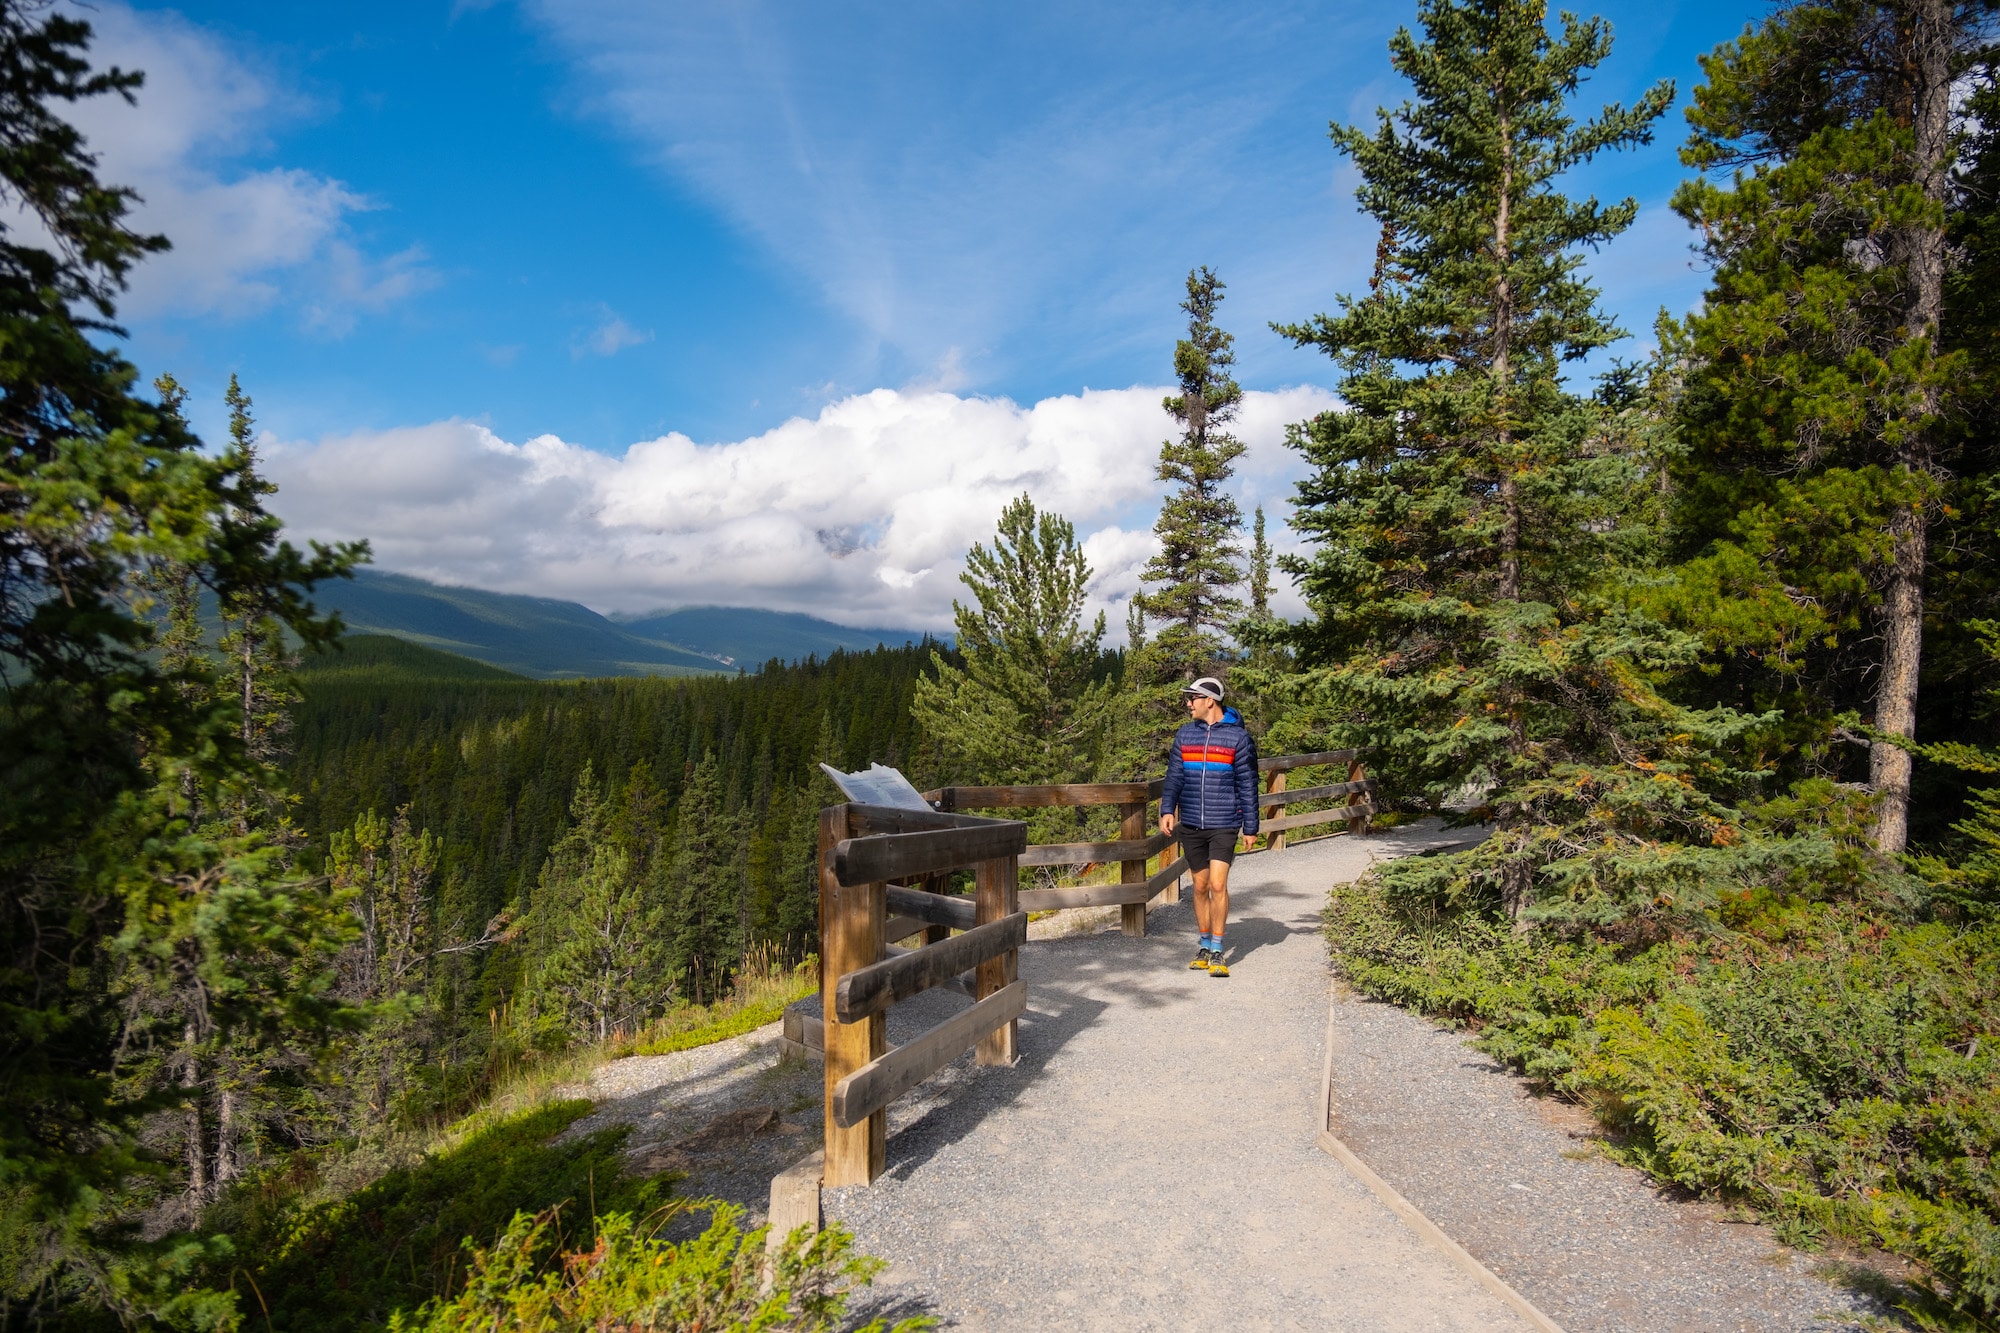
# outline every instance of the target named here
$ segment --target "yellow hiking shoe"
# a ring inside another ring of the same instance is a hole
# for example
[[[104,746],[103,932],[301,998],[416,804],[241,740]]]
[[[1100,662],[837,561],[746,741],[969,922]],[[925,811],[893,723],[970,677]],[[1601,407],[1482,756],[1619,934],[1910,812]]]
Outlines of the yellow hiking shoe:
[[[1201,948],[1189,965],[1190,970],[1209,970],[1211,966],[1211,951]]]
[[[1208,972],[1211,977],[1226,977],[1230,975],[1229,968],[1220,950],[1211,951]]]

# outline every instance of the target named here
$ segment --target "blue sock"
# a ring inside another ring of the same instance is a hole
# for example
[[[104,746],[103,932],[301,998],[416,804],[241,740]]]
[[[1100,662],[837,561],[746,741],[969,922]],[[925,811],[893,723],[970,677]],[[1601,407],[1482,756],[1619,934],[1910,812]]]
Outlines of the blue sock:
[[[1200,932],[1200,949],[1205,950],[1213,948],[1214,944],[1211,935],[1207,932]]]
[[[1219,955],[1223,952],[1223,938],[1219,935],[1215,935],[1211,937],[1210,948]]]

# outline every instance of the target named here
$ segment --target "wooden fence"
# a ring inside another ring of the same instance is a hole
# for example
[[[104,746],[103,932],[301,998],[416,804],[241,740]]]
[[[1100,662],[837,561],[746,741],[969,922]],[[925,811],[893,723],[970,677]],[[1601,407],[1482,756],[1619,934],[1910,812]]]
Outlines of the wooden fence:
[[[798,1045],[824,1051],[824,1185],[870,1184],[885,1167],[887,1105],[975,1044],[981,1065],[1011,1065],[1026,991],[1017,974],[1017,951],[1026,938],[1029,911],[1118,904],[1125,935],[1144,935],[1147,906],[1154,897],[1177,888],[1187,864],[1178,856],[1148,874],[1149,863],[1175,840],[1146,828],[1164,782],[944,788],[924,794],[935,813],[849,803],[822,810],[819,835],[821,1020],[788,1009],[784,1034]],[[1349,833],[1363,833],[1375,810],[1358,752],[1349,750],[1274,757],[1259,762],[1269,788],[1259,798],[1270,848],[1282,849],[1288,831],[1343,820]],[[1101,806],[1117,806],[1121,820],[1118,840],[1028,846],[1023,822],[962,814],[965,810]],[[961,991],[975,1004],[893,1050],[886,1045],[886,1012],[895,1004],[937,986]],[[1114,863],[1121,867],[1117,883],[1020,890],[1019,867]],[[1286,775],[1298,768],[1347,763],[1346,781],[1287,791]],[[973,868],[975,892],[970,899],[945,892],[953,871]],[[1286,816],[1287,804],[1346,796],[1344,806]],[[890,943],[921,934],[925,943],[907,950]]]

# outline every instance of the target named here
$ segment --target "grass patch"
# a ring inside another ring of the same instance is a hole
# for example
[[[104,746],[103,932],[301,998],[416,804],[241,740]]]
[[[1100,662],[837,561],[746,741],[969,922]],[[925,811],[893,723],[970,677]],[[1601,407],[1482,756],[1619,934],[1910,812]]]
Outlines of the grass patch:
[[[691,1049],[741,1035],[778,1020],[787,1005],[814,994],[818,987],[818,961],[811,956],[796,966],[788,967],[773,953],[759,949],[753,952],[736,976],[730,995],[710,1005],[679,1003],[628,1040],[614,1041],[607,1049],[607,1057],[629,1054],[660,1055]]]

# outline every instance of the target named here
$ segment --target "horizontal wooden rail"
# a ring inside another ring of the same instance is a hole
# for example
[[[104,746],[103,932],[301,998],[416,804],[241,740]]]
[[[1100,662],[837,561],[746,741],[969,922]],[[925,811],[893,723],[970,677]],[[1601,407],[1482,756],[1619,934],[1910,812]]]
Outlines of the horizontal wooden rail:
[[[924,797],[944,811],[990,808],[1033,808],[1122,804],[1148,801],[1161,795],[1164,778],[1147,782],[946,787],[923,793]]]
[[[928,928],[932,924],[925,919],[907,915],[899,915],[888,918],[885,923],[884,938],[888,941],[901,940]]]
[[[886,1052],[838,1081],[828,1105],[836,1125],[850,1129],[924,1080],[982,1038],[1021,1016],[1026,1007],[1026,985],[1017,980],[907,1043]]]
[[[1274,791],[1260,794],[1258,799],[1260,806],[1265,807],[1301,803],[1311,800],[1371,791],[1374,784],[1369,780],[1343,782],[1314,787]]]
[[[835,1015],[841,1023],[853,1023],[956,977],[984,962],[1018,948],[1026,941],[1028,920],[1025,912],[1018,911],[1006,917],[936,943],[893,956],[840,977],[835,987]]]
[[[924,922],[969,931],[976,923],[976,903],[970,898],[948,896],[891,884],[886,889],[887,908],[901,915],[916,918]]]
[[[1141,840],[1086,843],[1039,844],[1028,846],[1019,859],[1022,866],[1073,865],[1094,862],[1104,862],[1148,859],[1174,841],[1171,835],[1156,834]]]
[[[1265,773],[1290,771],[1295,769],[1351,761],[1366,751],[1356,749],[1343,750],[1264,758],[1259,761],[1259,772]]]
[[[997,821],[981,817],[931,811],[850,803],[846,808],[849,813],[850,837],[859,837],[988,826]]]
[[[995,858],[1018,856],[1026,847],[1026,825],[1020,822],[995,820],[964,827],[843,839],[836,845],[831,859],[834,876],[840,885],[847,886],[911,878]]]
[[[1358,820],[1364,818],[1371,818],[1376,812],[1372,802],[1328,808],[1324,810],[1263,821],[1259,832],[1274,833],[1326,822]]]
[[[1019,891],[1018,902],[1022,911],[1046,911],[1076,908],[1135,904],[1148,902],[1180,877],[1186,870],[1185,858],[1177,858],[1143,882],[1091,885]]]

